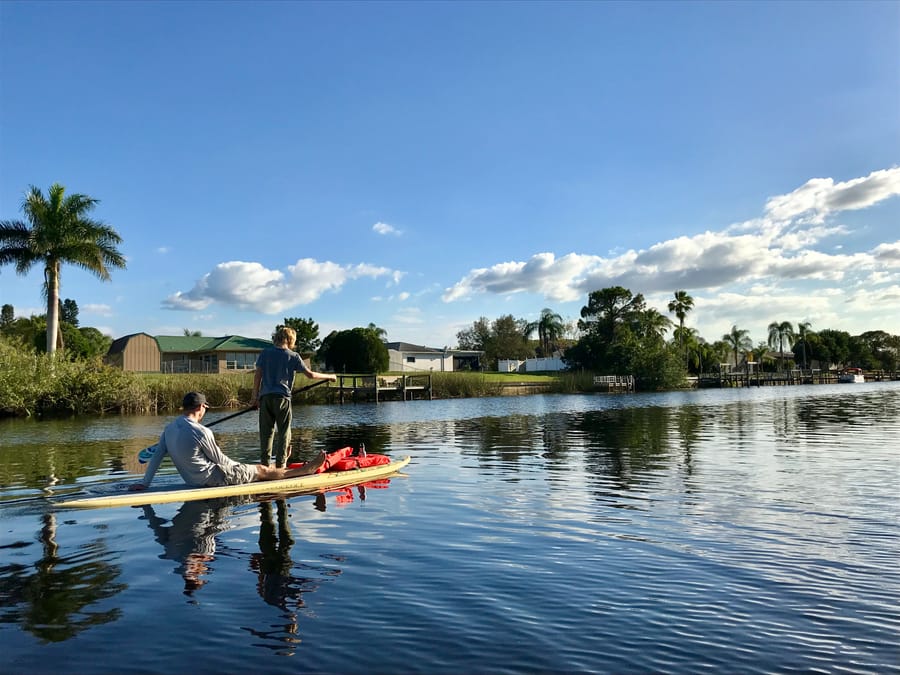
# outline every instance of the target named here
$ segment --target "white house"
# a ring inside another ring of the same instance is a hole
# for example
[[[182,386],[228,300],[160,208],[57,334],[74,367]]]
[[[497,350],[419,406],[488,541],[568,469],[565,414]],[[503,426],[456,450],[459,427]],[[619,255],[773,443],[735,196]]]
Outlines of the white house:
[[[452,372],[458,370],[480,370],[480,362],[483,352],[466,350],[438,349],[401,342],[390,342],[386,344],[389,357],[389,371],[396,372]]]

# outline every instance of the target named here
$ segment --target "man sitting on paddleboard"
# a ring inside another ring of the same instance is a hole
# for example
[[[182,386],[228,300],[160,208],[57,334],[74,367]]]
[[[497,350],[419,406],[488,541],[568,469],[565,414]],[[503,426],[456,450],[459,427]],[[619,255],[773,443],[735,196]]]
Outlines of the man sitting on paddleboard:
[[[168,454],[185,482],[192,487],[214,487],[288,478],[313,474],[326,460],[324,451],[314,460],[296,468],[283,468],[239,463],[228,457],[217,444],[212,431],[201,424],[208,406],[205,394],[190,391],[183,399],[183,415],[167,425],[160,437],[156,450],[149,461],[142,482],[130,486],[129,490],[144,490],[150,485],[164,457]]]

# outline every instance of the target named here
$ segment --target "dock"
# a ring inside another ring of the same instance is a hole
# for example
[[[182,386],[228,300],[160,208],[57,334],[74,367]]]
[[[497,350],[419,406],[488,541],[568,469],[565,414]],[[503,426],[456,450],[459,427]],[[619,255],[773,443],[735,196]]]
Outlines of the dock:
[[[765,386],[784,386],[808,384],[835,384],[839,382],[839,371],[793,369],[782,372],[728,372],[704,373],[689,380],[698,388],[758,387]],[[874,382],[893,381],[900,379],[900,373],[882,371],[865,372],[865,382]]]
[[[340,374],[336,375],[338,386],[333,388],[333,394],[339,403],[363,401],[373,401],[377,403],[384,401],[432,400],[432,373],[409,373],[411,374],[388,375],[368,374],[354,375]]]

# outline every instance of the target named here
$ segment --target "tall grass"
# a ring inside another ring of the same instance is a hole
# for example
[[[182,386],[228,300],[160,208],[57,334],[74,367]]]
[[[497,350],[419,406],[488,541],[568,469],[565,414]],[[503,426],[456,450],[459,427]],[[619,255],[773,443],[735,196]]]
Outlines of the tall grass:
[[[122,413],[169,414],[180,410],[183,396],[188,391],[203,391],[212,407],[235,408],[248,405],[252,395],[253,373],[184,374],[131,373],[103,364],[100,359],[69,361],[59,355],[40,354],[0,337],[0,416],[30,416]],[[502,395],[505,386],[524,381],[534,384],[547,383],[546,391],[569,393],[592,390],[592,375],[588,373],[566,373],[542,376],[488,373],[441,372],[432,374],[432,397],[437,398],[464,398]],[[295,396],[294,403],[325,403],[333,400],[332,386],[318,387]],[[310,383],[298,378],[297,390]]]

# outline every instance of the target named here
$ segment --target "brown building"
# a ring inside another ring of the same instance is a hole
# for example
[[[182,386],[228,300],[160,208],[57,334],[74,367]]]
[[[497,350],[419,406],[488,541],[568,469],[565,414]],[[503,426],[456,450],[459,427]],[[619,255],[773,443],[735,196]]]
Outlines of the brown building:
[[[272,344],[269,340],[235,336],[213,337],[178,336],[151,336],[145,333],[137,333],[114,340],[105,358],[106,363],[132,372],[204,373],[244,372],[255,369],[256,358],[261,351]]]

